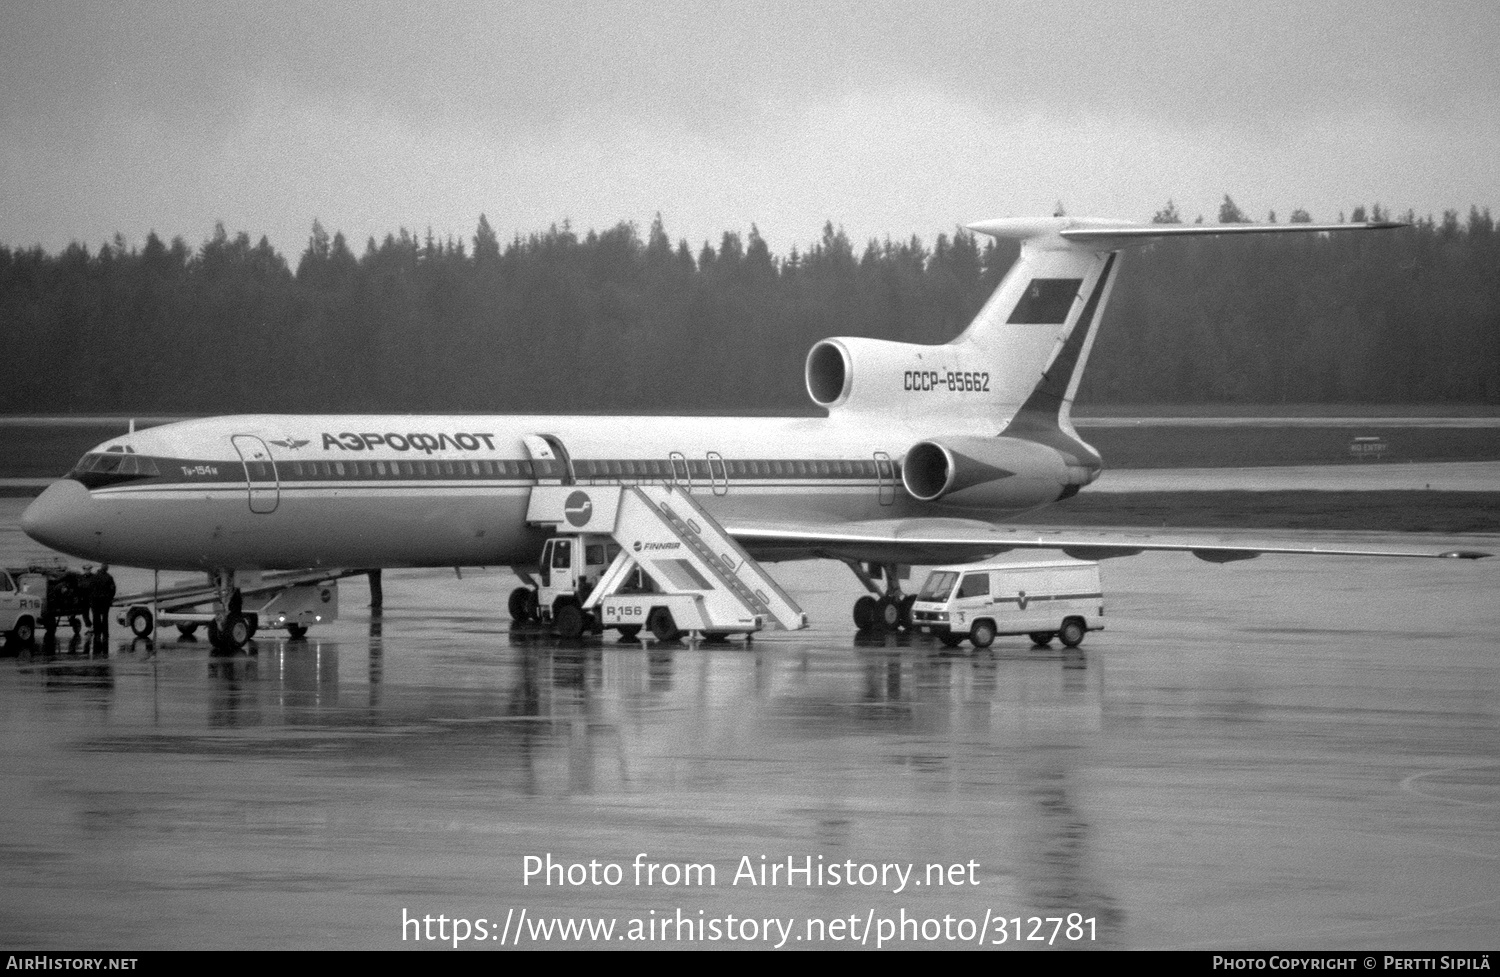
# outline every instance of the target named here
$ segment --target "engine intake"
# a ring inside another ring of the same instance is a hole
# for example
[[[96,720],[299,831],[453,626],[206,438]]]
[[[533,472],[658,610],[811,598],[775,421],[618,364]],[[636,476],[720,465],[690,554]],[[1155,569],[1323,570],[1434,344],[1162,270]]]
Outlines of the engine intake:
[[[849,397],[853,374],[853,359],[847,348],[837,340],[824,340],[814,345],[808,355],[805,367],[806,384],[811,399],[821,407],[830,408],[842,405]]]

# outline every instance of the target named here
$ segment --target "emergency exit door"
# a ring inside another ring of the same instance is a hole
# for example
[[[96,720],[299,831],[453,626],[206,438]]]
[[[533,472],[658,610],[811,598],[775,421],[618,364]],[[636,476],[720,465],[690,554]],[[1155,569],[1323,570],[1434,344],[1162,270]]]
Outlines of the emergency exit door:
[[[233,435],[231,441],[242,461],[247,485],[249,508],[253,513],[268,514],[275,511],[279,504],[279,480],[274,459],[266,443],[258,437],[250,435]]]

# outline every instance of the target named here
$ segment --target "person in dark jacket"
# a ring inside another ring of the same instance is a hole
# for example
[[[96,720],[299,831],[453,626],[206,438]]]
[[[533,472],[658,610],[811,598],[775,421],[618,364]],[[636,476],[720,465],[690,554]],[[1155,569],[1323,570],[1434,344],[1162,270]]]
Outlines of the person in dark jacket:
[[[93,576],[88,590],[89,602],[93,624],[95,641],[101,643],[107,641],[109,616],[116,594],[115,582],[109,571],[107,564],[101,564]]]

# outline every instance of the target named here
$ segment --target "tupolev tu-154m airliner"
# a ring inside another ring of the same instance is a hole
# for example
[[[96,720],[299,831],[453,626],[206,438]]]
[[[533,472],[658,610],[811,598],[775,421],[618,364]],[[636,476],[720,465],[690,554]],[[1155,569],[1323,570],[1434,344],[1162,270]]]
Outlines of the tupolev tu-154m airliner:
[[[1219,563],[1269,553],[1476,557],[1484,553],[1257,545],[1215,538],[1173,539],[1146,532],[1041,533],[998,528],[990,520],[1071,497],[1100,476],[1102,458],[1074,431],[1069,412],[1125,249],[1161,239],[1202,234],[1349,233],[1401,226],[1387,222],[1328,225],[1161,225],[1056,217],[983,221],[970,230],[1020,242],[1019,258],[967,329],[945,345],[922,345],[855,337],[828,338],[813,345],[805,364],[806,391],[827,417],[799,418],[363,415],[246,415],[190,420],[137,431],[99,444],[31,504],[22,517],[22,529],[37,542],[81,558],[143,568],[207,571],[226,596],[237,571],[319,568],[534,566],[550,529],[527,523],[528,497],[539,484],[605,485],[670,484],[686,491],[755,560],[834,558],[846,562],[873,591],[875,576],[885,579],[877,613],[892,623],[911,602],[900,591],[901,571],[912,565],[972,560],[1015,549],[1051,549],[1086,560],[1174,549]]]

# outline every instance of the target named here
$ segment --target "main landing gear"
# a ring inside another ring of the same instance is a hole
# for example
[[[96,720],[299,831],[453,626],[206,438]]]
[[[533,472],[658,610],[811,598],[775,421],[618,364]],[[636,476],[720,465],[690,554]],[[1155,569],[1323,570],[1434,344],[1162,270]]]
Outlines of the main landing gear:
[[[903,572],[910,570],[897,564],[863,564],[853,561],[844,561],[870,592],[856,600],[853,609],[854,624],[861,633],[909,630],[911,626],[911,610],[916,596],[902,593],[900,583]],[[883,577],[885,584],[883,589],[876,580]]]

